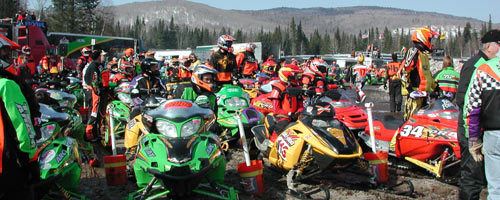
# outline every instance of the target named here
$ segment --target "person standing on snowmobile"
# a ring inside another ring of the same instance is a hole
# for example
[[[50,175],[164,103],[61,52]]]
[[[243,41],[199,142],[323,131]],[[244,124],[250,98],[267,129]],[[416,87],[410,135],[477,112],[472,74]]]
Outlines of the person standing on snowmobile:
[[[316,58],[308,65],[302,77],[302,82],[304,90],[305,89],[310,89],[311,87],[315,90],[317,94],[323,93],[326,89],[327,85],[326,80],[327,67],[327,63],[324,60]]]
[[[364,60],[364,57],[361,53],[358,58],[358,63],[352,67],[352,78],[354,81],[356,88],[356,99],[357,97],[356,103],[361,103],[365,101],[366,97],[365,93],[362,90],[366,81],[367,71],[368,73],[368,68],[367,66],[363,64]]]
[[[232,84],[233,78],[231,77],[239,77],[240,75],[238,74],[237,67],[236,59],[235,55],[231,52],[232,44],[235,39],[230,35],[222,35],[217,39],[218,50],[213,53],[210,58],[209,62],[210,66],[211,66],[219,72],[217,76],[217,84],[221,86],[224,84]]]
[[[386,66],[386,73],[387,81],[389,86],[390,104],[390,112],[400,112],[401,110],[402,99],[401,90],[401,81],[397,75],[401,65],[400,64],[397,59],[397,54],[393,52],[392,57],[392,62],[389,62]],[[384,83],[385,88],[387,83]]]
[[[435,49],[431,42],[431,39],[440,35],[428,27],[423,27],[415,30],[412,35],[412,40],[415,46],[409,49],[408,49],[402,62],[400,70],[398,74],[402,82],[402,95],[407,96],[404,109],[404,118],[409,119],[418,110],[423,106],[426,105],[426,98],[428,94],[434,90],[437,85],[432,77],[428,55]]]
[[[195,67],[191,77],[191,86],[182,85],[177,88],[175,92],[174,98],[179,99],[183,99],[190,100],[195,102],[199,96],[203,95],[208,97],[208,101],[210,105],[199,105],[203,107],[207,107],[217,113],[217,99],[213,91],[215,85],[215,81],[218,73],[217,70],[211,68],[204,65],[200,65]]]

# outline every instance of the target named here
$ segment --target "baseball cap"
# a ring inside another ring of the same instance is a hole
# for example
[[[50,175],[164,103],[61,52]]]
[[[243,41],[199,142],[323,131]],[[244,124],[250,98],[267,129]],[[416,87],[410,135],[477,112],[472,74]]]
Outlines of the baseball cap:
[[[494,29],[489,31],[481,38],[481,42],[483,43],[496,42],[500,44],[500,30],[496,29]]]

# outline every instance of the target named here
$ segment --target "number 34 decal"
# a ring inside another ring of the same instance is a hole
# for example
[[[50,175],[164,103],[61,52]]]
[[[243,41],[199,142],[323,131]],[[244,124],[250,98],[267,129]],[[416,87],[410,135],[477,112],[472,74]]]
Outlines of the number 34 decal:
[[[415,137],[421,137],[423,132],[424,128],[423,126],[418,126],[414,127],[411,125],[405,125],[402,129],[400,133],[401,136],[406,137],[410,135],[413,135]]]

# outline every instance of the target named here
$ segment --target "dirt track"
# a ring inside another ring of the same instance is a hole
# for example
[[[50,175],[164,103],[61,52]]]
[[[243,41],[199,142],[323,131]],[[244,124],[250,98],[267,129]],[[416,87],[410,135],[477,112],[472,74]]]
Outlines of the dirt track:
[[[346,184],[343,182],[355,182],[362,179],[358,177],[359,175],[341,172],[334,174],[322,174],[321,178],[314,179],[315,184],[304,184],[300,187],[310,187],[323,186],[327,187],[330,193],[330,199],[354,199],[358,200],[367,199],[413,199],[409,197],[395,195],[365,187],[355,188],[350,184]],[[405,174],[403,170],[390,168],[390,182],[395,183],[404,180],[410,180],[416,189],[413,198],[424,199],[457,199],[458,191],[458,187],[440,182],[426,172],[419,170]],[[104,173],[104,169],[101,164],[100,168],[91,171],[89,167],[84,167],[80,184],[80,192],[92,199],[125,199],[128,193],[137,190],[136,184],[130,180],[126,185],[113,187],[107,186]],[[252,197],[240,192],[240,199],[297,199],[287,192],[286,181],[283,175],[271,169],[266,159],[264,171],[264,180],[266,191],[265,195],[258,197]],[[366,91],[368,96],[367,102],[375,102],[374,118],[379,119],[387,114],[388,106],[388,95],[384,92],[374,86],[367,86]],[[239,180],[236,168],[237,164],[244,161],[242,151],[237,151],[230,154],[230,159],[227,165],[227,172],[225,178],[225,183],[241,191],[243,190],[239,185]],[[102,148],[98,148],[99,156],[108,155],[111,152]],[[349,96],[353,96],[352,91],[347,91]],[[397,114],[392,116],[397,118],[402,116]],[[485,199],[485,192],[483,192],[482,199]],[[320,198],[325,196],[320,195],[315,197]],[[194,199],[206,199],[206,197],[197,198]]]

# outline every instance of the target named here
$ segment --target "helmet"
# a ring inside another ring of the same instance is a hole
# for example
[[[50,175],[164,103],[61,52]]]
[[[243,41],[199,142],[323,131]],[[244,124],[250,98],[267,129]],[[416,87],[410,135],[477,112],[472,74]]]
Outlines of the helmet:
[[[208,67],[204,65],[198,65],[200,66],[196,66],[192,74],[191,78],[191,82],[196,85],[206,90],[211,92],[212,90],[213,85],[215,85],[215,80],[217,76],[218,72],[218,71],[212,68]],[[204,74],[205,75],[207,74],[212,74],[213,77],[211,78],[213,79],[211,83],[208,83],[202,80]]]
[[[23,47],[22,45],[22,50],[21,51],[23,54],[30,55],[31,51],[31,49],[28,45],[24,45]]]
[[[254,51],[257,47],[255,44],[250,42],[250,44],[249,42],[246,46],[246,49],[245,50],[249,52],[254,52]]]
[[[315,59],[309,66],[309,70],[316,74],[317,75],[321,76],[325,77],[324,76],[327,71],[327,64],[324,60],[320,59]]]
[[[360,65],[361,64],[364,62],[364,56],[361,54],[360,54],[357,59],[357,61]]]
[[[119,69],[117,64],[119,64],[115,61],[111,61],[108,63],[108,67],[111,71],[116,72],[118,72]]]
[[[134,66],[129,63],[130,62],[122,62],[120,65],[120,67],[121,73],[130,77],[132,77],[134,74]]]
[[[218,39],[217,41],[218,47],[227,51],[231,48],[232,44],[235,39],[230,35],[221,35]]]
[[[287,64],[279,70],[278,74],[281,81],[287,83],[298,85],[299,81],[299,78],[303,72],[303,70],[299,67],[296,65],[291,64]]]
[[[81,49],[81,52],[82,56],[86,57],[90,56],[91,50],[89,48],[85,47]]]
[[[147,58],[143,60],[141,64],[141,68],[144,73],[150,76],[159,76],[158,61],[152,58]]]
[[[412,41],[416,44],[422,44],[426,51],[432,52],[434,47],[431,43],[431,39],[434,37],[438,37],[440,34],[437,33],[431,29],[427,27],[422,27],[415,30],[412,35]]]
[[[134,52],[135,51],[131,48],[127,48],[124,53],[125,53],[126,56],[132,56]]]
[[[266,73],[265,74],[270,76],[274,74],[275,70],[276,63],[272,60],[270,60],[265,62],[264,61],[262,68],[262,72]]]

